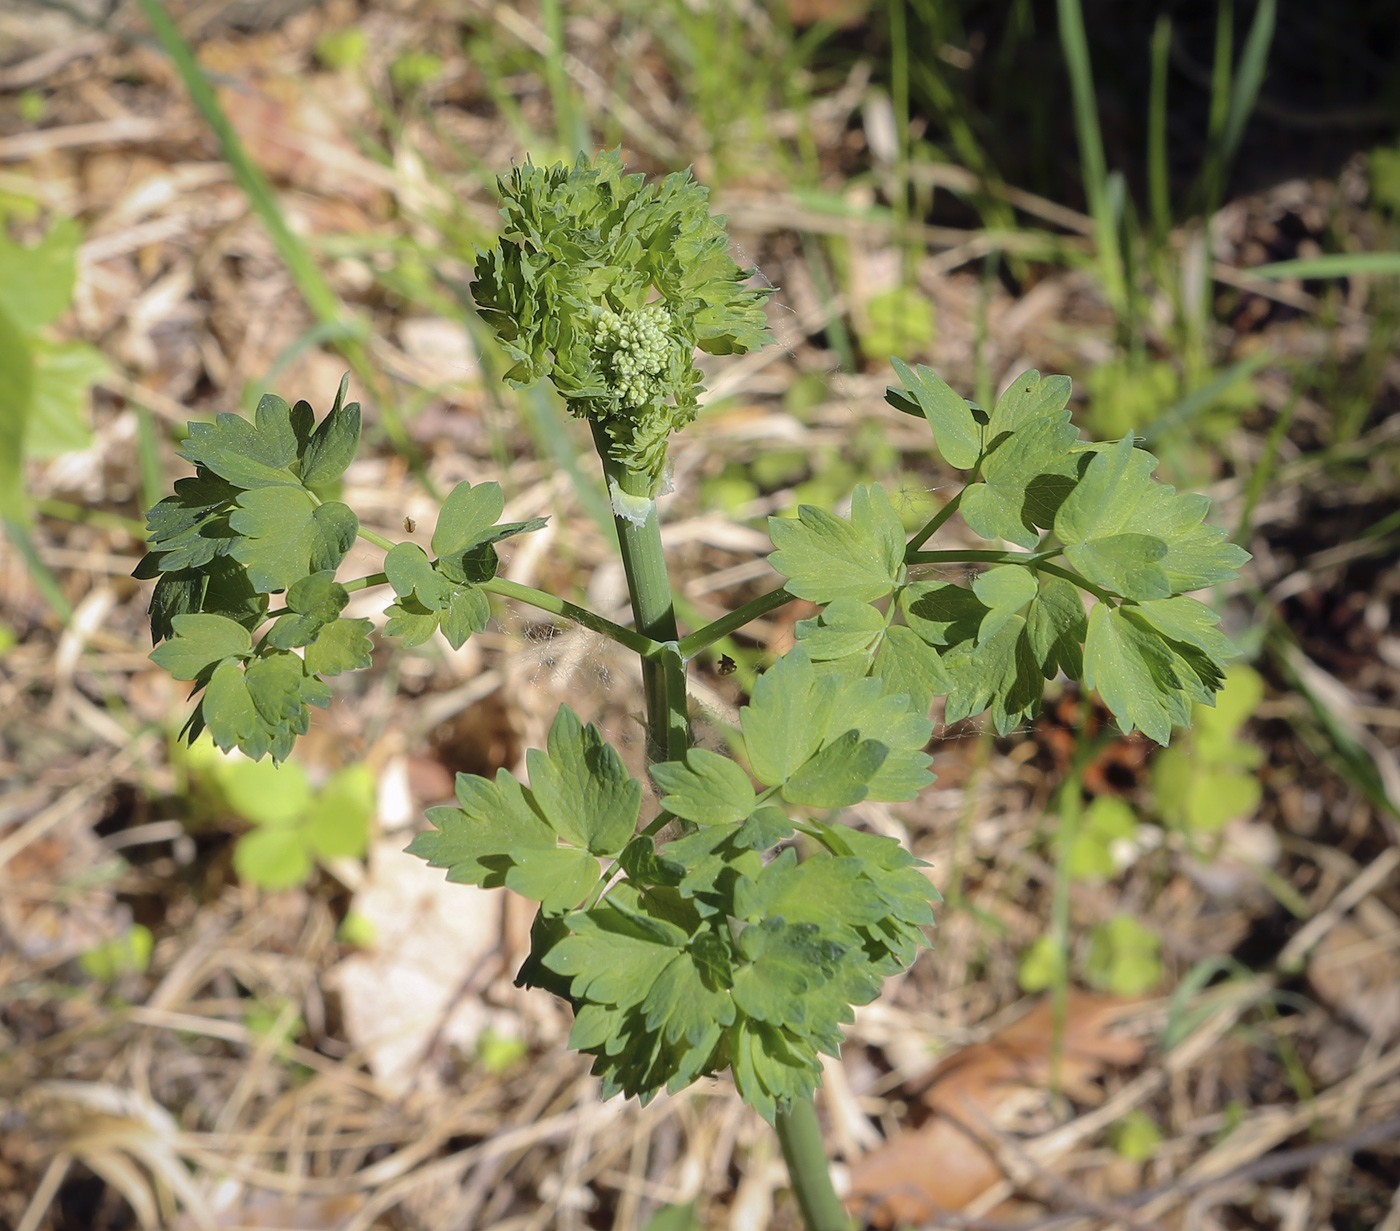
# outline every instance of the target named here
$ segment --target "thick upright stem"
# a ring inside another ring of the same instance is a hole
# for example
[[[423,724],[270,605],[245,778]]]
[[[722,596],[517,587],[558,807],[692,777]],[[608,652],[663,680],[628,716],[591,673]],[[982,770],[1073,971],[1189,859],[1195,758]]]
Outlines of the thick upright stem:
[[[615,501],[614,519],[637,632],[657,642],[676,644],[678,632],[667,568],[661,542],[656,502],[650,493],[650,477],[626,470],[612,458],[607,434],[595,423],[594,438]],[[689,742],[684,663],[674,649],[642,661],[643,684],[647,711],[647,758],[649,763],[682,758]],[[618,492],[631,506],[624,510],[618,508]]]
[[[612,459],[606,433],[594,425],[594,438],[615,501],[615,522],[637,632],[663,645],[662,652],[641,660],[647,712],[647,762],[682,759],[690,743],[686,698],[685,660],[681,656],[669,577],[661,542],[657,510],[649,478],[625,470]],[[777,1116],[776,1127],[792,1183],[808,1231],[848,1231],[849,1223],[834,1190],[812,1101],[802,1099]],[[770,606],[788,600],[785,591],[767,597]]]
[[[851,1224],[833,1187],[813,1103],[805,1099],[793,1103],[788,1111],[778,1113],[775,1125],[793,1189],[808,1231],[849,1231]]]

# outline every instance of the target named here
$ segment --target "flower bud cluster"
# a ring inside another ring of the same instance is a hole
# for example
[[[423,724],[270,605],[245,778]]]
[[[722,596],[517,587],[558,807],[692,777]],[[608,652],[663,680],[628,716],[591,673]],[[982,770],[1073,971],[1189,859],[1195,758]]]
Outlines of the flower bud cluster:
[[[663,306],[653,304],[636,311],[619,314],[607,309],[601,311],[595,323],[595,346],[604,354],[614,393],[625,406],[640,407],[656,401],[665,392],[660,386],[660,379],[667,368],[672,341],[668,333],[671,323],[670,314]]]

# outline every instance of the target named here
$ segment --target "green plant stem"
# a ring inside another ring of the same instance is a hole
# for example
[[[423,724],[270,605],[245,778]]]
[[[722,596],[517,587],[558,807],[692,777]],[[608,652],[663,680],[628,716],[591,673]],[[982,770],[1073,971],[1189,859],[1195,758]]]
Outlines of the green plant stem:
[[[680,649],[669,577],[662,547],[655,499],[650,498],[651,477],[625,470],[613,460],[606,434],[595,425],[594,438],[606,475],[625,497],[650,500],[642,521],[615,515],[621,554],[638,632],[663,643],[658,655],[642,658],[647,714],[647,753],[649,762],[681,759],[690,745],[690,733],[686,697],[685,661]],[[776,1116],[776,1127],[793,1186],[808,1231],[846,1231],[849,1225],[833,1187],[813,1103],[798,1099]],[[697,650],[732,631],[722,619],[703,631]],[[792,596],[778,589],[748,607],[768,603],[764,610],[780,605]],[[759,611],[732,613],[745,623]],[[714,633],[709,642],[702,639],[709,631]]]
[[[679,641],[677,649],[682,661],[688,661],[713,644],[762,615],[791,601],[794,597],[782,586],[764,594]]]
[[[906,548],[906,559],[908,552],[917,551],[952,517],[959,507],[966,488],[963,488],[937,512],[909,542]]]
[[[851,1225],[832,1183],[813,1102],[805,1099],[794,1101],[788,1110],[777,1113],[775,1126],[796,1198],[808,1231],[847,1231]]]
[[[1111,606],[1117,606],[1119,601],[1114,595],[1071,570],[1045,562],[1039,562],[1036,567],[1071,583],[1092,595],[1101,602]]]
[[[906,550],[905,564],[1011,563],[1041,565],[1043,560],[1047,558],[1047,554],[986,549],[924,551]]]
[[[637,504],[632,517],[613,512],[636,631],[653,642],[667,643],[661,653],[643,655],[642,668],[647,717],[647,762],[681,759],[690,743],[684,663],[677,649],[678,633],[668,572],[660,536],[658,512],[652,493],[652,476],[629,471],[612,457],[610,439],[599,425],[593,424],[594,441],[610,486]]]
[[[361,525],[357,531],[359,537],[386,552],[393,549],[397,544],[386,537]],[[313,501],[317,498],[313,495]]]
[[[523,602],[581,625],[605,636],[640,655],[646,664],[664,661],[670,646],[605,618],[587,609],[542,591],[502,578],[498,577],[479,584],[481,589]]]

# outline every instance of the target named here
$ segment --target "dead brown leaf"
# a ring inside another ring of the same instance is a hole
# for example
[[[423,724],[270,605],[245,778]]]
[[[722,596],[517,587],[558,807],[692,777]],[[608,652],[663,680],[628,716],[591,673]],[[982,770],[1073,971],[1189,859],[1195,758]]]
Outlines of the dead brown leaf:
[[[986,1041],[964,1047],[939,1064],[919,1098],[934,1114],[925,1124],[863,1157],[852,1166],[848,1204],[879,1226],[926,1221],[935,1213],[959,1210],[1003,1177],[995,1155],[981,1143],[980,1125],[1001,1126],[1030,1101],[1039,1102],[1050,1085],[1054,1028],[1052,1004],[1048,999]],[[1098,1102],[1101,1096],[1095,1081],[1110,1068],[1138,1063],[1144,1050],[1140,1040],[1111,1032],[1110,1025],[1138,1002],[1071,991],[1058,1069],[1059,1088],[1080,1102]]]

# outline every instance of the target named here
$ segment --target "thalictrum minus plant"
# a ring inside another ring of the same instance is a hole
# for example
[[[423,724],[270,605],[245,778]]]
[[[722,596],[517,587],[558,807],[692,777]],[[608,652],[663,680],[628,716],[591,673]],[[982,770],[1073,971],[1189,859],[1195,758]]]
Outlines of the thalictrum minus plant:
[[[513,362],[506,381],[524,387],[546,378],[591,429],[609,486],[634,615],[630,629],[549,594],[498,578],[495,543],[543,523],[503,524],[500,485],[462,483],[445,499],[428,553],[364,529],[349,506],[322,496],[355,455],[361,415],[341,394],[318,425],[309,404],[265,396],[252,422],[232,413],[192,427],[182,453],[197,469],[150,511],[151,550],[137,574],[157,579],[150,607],[156,660],[200,694],[186,733],[208,729],[218,746],[283,760],[331,691],[324,678],[370,663],[371,622],[342,615],[352,590],[383,584],[394,591],[382,635],[418,645],[440,630],[455,647],[487,625],[493,593],[581,623],[641,655],[647,699],[647,753],[660,811],[643,816],[644,789],[598,730],[561,706],[543,748],[528,751],[526,777],[458,775],[457,806],[437,808],[409,849],[461,882],[510,888],[540,904],[521,981],[568,998],[576,1014],[570,1045],[591,1055],[605,1091],[647,1098],[728,1069],[742,1097],[777,1126],[807,1223],[824,1231],[845,1221],[826,1174],[810,1103],[824,1054],[838,1054],[843,1022],[921,951],[938,894],[899,842],[849,825],[841,811],[863,800],[909,801],[930,783],[931,698],[943,694],[947,722],[985,711],[1003,734],[1035,714],[1046,680],[1061,675],[1097,688],[1120,723],[1163,742],[1219,689],[1232,647],[1194,591],[1232,578],[1247,555],[1204,521],[1208,501],[1154,481],[1155,459],[1128,438],[1112,445],[1082,442],[1070,421],[1068,378],[1025,372],[988,411],[961,398],[930,370],[896,361],[890,404],[929,423],[946,462],[968,473],[966,486],[910,538],[880,485],[857,486],[846,517],[812,505],[771,521],[772,563],[787,583],[685,637],[677,628],[657,518],[669,434],[694,418],[700,384],[694,353],[739,354],[764,343],[763,291],[751,289],[701,188],[684,172],[650,185],[607,154],[571,167],[523,165],[501,180],[503,235],[477,262],[476,303]],[[686,699],[687,665],[714,643],[795,597],[818,604],[818,614],[797,624],[797,644],[759,677],[744,708],[736,758],[692,746]],[[335,575],[356,533],[385,550],[383,572],[343,583]],[[958,510],[986,549],[926,550],[925,545]],[[926,574],[948,564],[985,566],[968,586]]]

